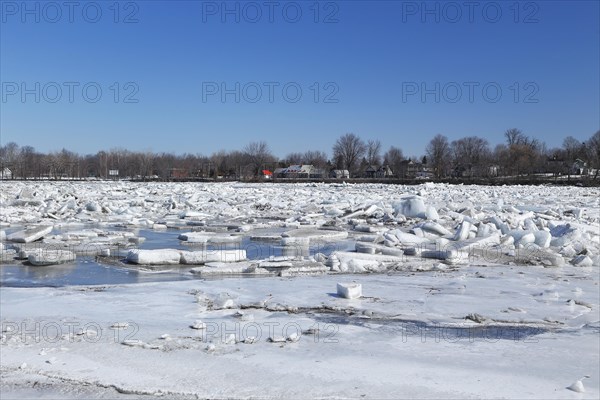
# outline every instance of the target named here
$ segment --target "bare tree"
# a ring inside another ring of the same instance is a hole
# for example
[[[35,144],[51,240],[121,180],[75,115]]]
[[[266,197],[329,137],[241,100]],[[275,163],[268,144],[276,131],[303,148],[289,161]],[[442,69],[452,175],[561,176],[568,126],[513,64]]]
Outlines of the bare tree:
[[[378,140],[367,140],[367,152],[366,156],[368,164],[371,165],[377,166],[381,164],[381,142]]]
[[[316,150],[317,151],[310,150],[303,153],[297,152],[293,152],[288,154],[284,160],[286,165],[303,164],[312,165],[318,168],[324,168],[327,164],[327,157],[326,153]]]
[[[313,165],[319,168],[324,168],[327,166],[328,158],[326,153],[322,151],[317,151],[309,150],[304,153],[304,161],[308,164]]]
[[[589,155],[587,156],[590,161],[590,165],[596,170],[595,172],[594,179],[597,179],[599,174],[600,168],[600,129],[588,140],[588,144],[585,147],[586,151]]]
[[[222,173],[227,173],[227,167],[226,163],[227,155],[226,151],[222,150],[214,153],[210,156],[210,160],[214,168],[214,179],[219,179]]]
[[[297,152],[292,152],[286,156],[285,163],[291,165],[295,165],[304,163],[304,154]]]
[[[144,179],[149,176],[153,175],[152,171],[153,169],[153,164],[155,156],[153,152],[148,151],[144,152],[141,152],[137,154],[138,161],[139,165],[139,175]]]
[[[396,147],[391,146],[385,154],[384,157],[384,164],[388,165],[392,170],[393,174],[397,177],[401,177],[402,166],[402,162],[404,158],[402,150]]]
[[[582,146],[581,142],[572,136],[569,136],[564,139],[563,144],[563,149],[565,150],[565,154],[567,158],[567,161],[571,162],[575,160],[579,155]]]
[[[581,149],[581,144],[578,140],[571,136],[569,136],[564,139],[563,144],[564,153],[565,157],[566,167],[568,177],[570,177],[572,171],[572,167],[573,163],[578,156],[578,154]]]
[[[433,168],[436,178],[443,178],[446,174],[448,165],[449,165],[451,156],[449,143],[447,137],[440,134],[438,134],[431,140],[426,149],[428,162]]]
[[[35,151],[34,147],[26,145],[20,148],[20,150],[17,161],[19,166],[20,178],[27,179],[33,176],[34,168],[33,161],[35,157]]]
[[[333,148],[334,159],[341,161],[343,168],[348,169],[351,173],[355,170],[360,160],[364,155],[366,151],[366,145],[358,136],[352,133],[347,133],[339,138],[338,138]]]
[[[524,137],[522,133],[519,129],[513,128],[506,130],[504,134],[504,135],[506,139],[509,146],[516,144],[518,144],[522,141]]]
[[[4,146],[0,147],[0,157],[4,163],[14,163],[16,160],[18,156],[19,152],[19,146],[17,143],[13,142],[9,142]]]
[[[466,137],[452,142],[451,149],[453,155],[455,167],[462,168],[471,176],[476,174],[483,175],[486,169],[484,164],[488,161],[491,153],[487,140],[473,136],[471,137]]]
[[[14,142],[9,142],[4,146],[0,147],[0,168],[4,169],[5,167],[10,169],[12,173],[11,178],[15,179],[17,175],[17,167],[19,163],[19,145]]]
[[[520,130],[514,128],[507,130],[504,134],[507,140],[507,145],[508,156],[504,161],[504,170],[513,174],[519,175],[524,174],[530,174],[543,168],[542,166],[545,152],[545,144],[536,139],[530,138],[523,134]]]
[[[272,154],[267,143],[264,140],[259,142],[252,142],[248,144],[244,147],[243,153],[247,156],[248,162],[252,167],[254,171],[254,174],[260,174],[260,170],[264,169],[264,164],[268,162],[272,162],[276,159]]]

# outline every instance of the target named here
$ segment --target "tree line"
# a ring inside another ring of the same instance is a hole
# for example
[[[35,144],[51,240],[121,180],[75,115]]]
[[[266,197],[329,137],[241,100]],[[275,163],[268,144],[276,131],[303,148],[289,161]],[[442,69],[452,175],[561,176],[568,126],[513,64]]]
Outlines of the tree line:
[[[406,157],[399,146],[391,146],[385,152],[379,140],[364,140],[354,133],[347,133],[339,137],[332,148],[331,157],[321,149],[302,152],[293,152],[281,159],[274,155],[265,141],[251,142],[240,150],[218,151],[209,156],[187,153],[178,155],[170,153],[139,152],[118,148],[100,151],[95,154],[81,155],[66,149],[48,153],[37,152],[33,146],[20,146],[12,141],[0,147],[0,166],[4,179],[8,168],[12,179],[71,179],[95,177],[102,179],[111,178],[118,170],[118,178],[147,179],[199,178],[213,179],[220,178],[240,179],[261,177],[263,170],[272,170],[298,164],[309,164],[320,170],[327,172],[334,169],[347,170],[351,177],[364,177],[365,171],[385,167],[391,174],[385,176],[397,178],[412,178],[415,171],[436,179],[455,177],[467,178],[501,176],[524,176],[538,174],[568,175],[584,171],[597,179],[600,166],[600,129],[583,143],[569,135],[565,138],[561,148],[547,148],[544,142],[526,135],[518,129],[513,128],[504,132],[505,142],[492,148],[486,139],[474,135],[451,141],[445,136],[439,134],[432,138],[421,157]],[[581,164],[582,170],[573,167]]]

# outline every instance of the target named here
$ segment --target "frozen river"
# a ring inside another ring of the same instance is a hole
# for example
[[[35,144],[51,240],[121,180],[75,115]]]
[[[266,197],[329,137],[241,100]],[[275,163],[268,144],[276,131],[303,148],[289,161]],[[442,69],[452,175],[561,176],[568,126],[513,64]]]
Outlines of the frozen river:
[[[0,197],[1,250],[0,283],[2,397],[121,398],[153,397],[186,398],[598,398],[600,370],[600,190],[591,188],[502,186],[494,187],[426,184],[418,186],[290,184],[52,183],[3,182]]]
[[[250,236],[244,235],[240,242],[231,244],[187,245],[177,239],[181,231],[177,229],[168,230],[161,232],[145,229],[124,230],[145,238],[142,244],[134,246],[126,246],[115,251],[111,258],[100,258],[93,254],[82,254],[71,263],[55,265],[50,268],[42,268],[17,261],[6,261],[0,268],[0,286],[11,287],[31,287],[48,286],[121,284],[199,279],[207,279],[190,273],[188,266],[172,266],[153,270],[149,270],[122,262],[131,248],[142,249],[157,249],[168,247],[184,250],[202,250],[209,253],[224,249],[245,249],[248,260],[258,260],[270,257],[280,257],[284,255],[314,255],[318,253],[328,254],[337,250],[353,249],[355,244],[352,240],[315,244],[304,247],[281,246],[278,242],[253,241]],[[281,228],[257,230],[269,235],[281,233]],[[50,247],[42,243],[37,243],[29,247],[43,249]],[[218,275],[209,279],[219,279]],[[86,228],[98,228],[93,225]]]

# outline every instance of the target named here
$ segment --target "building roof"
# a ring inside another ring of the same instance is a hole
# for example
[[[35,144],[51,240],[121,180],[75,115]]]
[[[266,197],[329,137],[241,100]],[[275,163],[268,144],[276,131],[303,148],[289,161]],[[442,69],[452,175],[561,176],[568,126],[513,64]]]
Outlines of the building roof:
[[[311,165],[291,165],[285,169],[283,173],[310,173],[313,166]]]

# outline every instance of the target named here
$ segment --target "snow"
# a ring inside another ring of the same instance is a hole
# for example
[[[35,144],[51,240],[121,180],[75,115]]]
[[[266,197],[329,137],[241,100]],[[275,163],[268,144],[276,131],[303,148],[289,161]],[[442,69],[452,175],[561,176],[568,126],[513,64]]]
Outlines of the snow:
[[[426,184],[417,186],[296,184],[75,182],[9,182],[0,191],[1,287],[0,387],[3,398],[60,397],[110,398],[153,397],[184,398],[599,398],[600,264],[600,189],[578,187],[476,186]],[[101,265],[105,275],[139,273],[127,284],[104,281],[91,285],[43,286],[53,275],[89,267]],[[27,276],[32,287],[10,287],[15,271]],[[180,281],[168,281],[169,269],[178,271]],[[69,261],[67,265],[47,265],[56,261]]]
[[[583,398],[597,398],[600,372],[596,356],[598,352],[598,278],[568,266],[564,271],[543,268],[493,267],[484,268],[468,267],[460,271],[414,275],[367,275],[354,278],[356,282],[369,288],[369,297],[349,304],[347,299],[329,296],[339,277],[237,279],[109,286],[93,292],[86,287],[2,289],[3,328],[14,321],[18,330],[22,322],[31,332],[23,339],[19,331],[3,332],[2,363],[6,375],[27,380],[61,376],[79,385],[114,386],[128,393],[195,395],[203,398],[226,397],[297,398],[316,397],[358,397],[363,394],[373,398],[497,398],[501,397],[572,398],[567,387],[584,374],[590,375]],[[52,342],[42,337],[35,341],[35,324],[58,326],[68,335],[66,322],[102,331],[98,338],[68,337]],[[251,311],[254,321],[237,323],[234,314]],[[464,318],[470,314],[480,314],[486,322],[480,324]],[[116,322],[130,321],[127,329],[107,329]],[[312,328],[320,331],[291,339],[297,330],[308,332]],[[569,298],[590,306],[566,304]],[[200,319],[205,329],[190,329]],[[539,281],[554,282],[544,288],[538,287]],[[207,303],[194,300],[198,296],[209,299]],[[214,310],[210,303],[221,300]],[[45,362],[55,356],[54,364]]]

